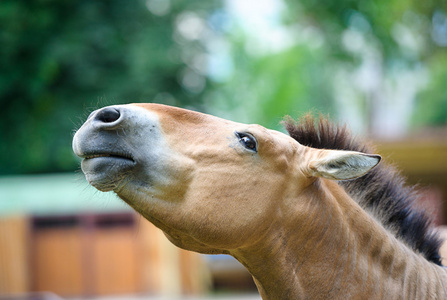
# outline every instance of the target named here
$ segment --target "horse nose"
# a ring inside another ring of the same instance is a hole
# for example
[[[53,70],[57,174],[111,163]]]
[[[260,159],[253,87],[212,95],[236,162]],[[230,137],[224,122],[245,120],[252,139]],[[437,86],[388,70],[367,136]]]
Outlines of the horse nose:
[[[94,120],[103,123],[113,123],[119,120],[121,115],[120,111],[118,109],[111,107],[106,107],[97,112],[95,116],[94,115]]]

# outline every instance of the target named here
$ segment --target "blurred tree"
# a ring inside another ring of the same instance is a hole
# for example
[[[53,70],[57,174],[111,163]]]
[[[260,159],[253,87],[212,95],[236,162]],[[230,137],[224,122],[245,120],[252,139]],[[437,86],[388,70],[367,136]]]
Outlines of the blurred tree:
[[[444,67],[447,62],[447,7],[446,1],[417,2],[413,0],[373,1],[334,0],[321,2],[313,0],[276,0],[262,10],[267,16],[258,16],[256,1],[238,0],[187,1],[173,0],[103,1],[5,0],[0,2],[0,107],[2,114],[0,123],[0,174],[46,172],[73,170],[78,164],[71,151],[71,132],[82,123],[88,112],[99,106],[116,103],[152,101],[198,109],[242,122],[251,122],[278,128],[279,119],[286,114],[296,115],[309,110],[358,117],[350,122],[354,128],[363,128],[361,118],[370,119],[369,131],[388,132],[390,127],[384,120],[383,115],[393,122],[397,120],[395,111],[404,116],[404,124],[415,111],[413,121],[420,125],[441,125],[447,123],[446,94],[444,89],[447,73]],[[242,4],[257,21],[248,31],[227,11],[230,2]],[[275,14],[267,14],[273,9],[278,9],[283,2],[281,20],[275,20]]]
[[[241,39],[240,43],[232,43],[233,50],[232,57],[237,68],[231,76],[221,84],[215,83],[214,89],[210,89],[207,99],[208,109],[221,116],[237,120],[243,122],[258,123],[270,128],[281,129],[280,122],[284,116],[289,114],[295,117],[309,111],[329,113],[333,111],[332,107],[333,103],[330,94],[330,87],[327,83],[330,75],[325,67],[325,49],[320,48],[314,49],[308,45],[296,45],[280,52],[260,56],[248,54],[244,46],[245,40]]]
[[[219,5],[219,0],[208,1],[152,0],[129,1],[121,0],[108,1],[68,0],[64,1],[50,0],[5,0],[0,3],[0,112],[0,174],[44,172],[74,170],[78,164],[71,151],[71,140],[73,129],[81,124],[88,112],[99,105],[128,102],[153,101],[177,105],[189,105],[200,101],[203,91],[206,87],[205,79],[189,66],[194,58],[203,53],[204,49],[200,34],[205,31],[206,23],[200,21]],[[186,31],[186,38],[179,28],[179,22],[184,22],[189,11],[195,11],[199,23],[182,24],[181,30]]]
[[[335,0],[320,2],[313,0],[305,0],[299,1],[285,0],[287,7],[284,16],[285,24],[292,25],[298,23],[304,26],[316,28],[323,36],[331,60],[330,65],[339,65],[343,75],[349,81],[343,83],[353,85],[351,92],[357,90],[356,102],[363,102],[359,111],[370,121],[370,131],[386,131],[387,124],[376,124],[384,121],[383,115],[389,114],[388,118],[392,123],[398,117],[394,112],[400,112],[408,106],[407,120],[401,121],[409,123],[412,113],[420,126],[447,124],[447,110],[440,108],[447,105],[447,95],[443,86],[446,81],[445,63],[447,62],[447,2],[438,0],[428,1],[401,0],[385,1],[369,1]],[[335,92],[340,91],[340,86],[336,86]],[[416,102],[416,109],[412,109],[414,102]]]
[[[430,80],[426,87],[422,90],[418,96],[413,120],[414,120],[415,125],[422,126],[442,126],[447,124],[447,90],[446,86],[447,80],[447,53],[438,53],[438,55],[430,58],[428,62],[431,74]],[[446,37],[447,35],[447,22],[446,24]]]
[[[332,62],[327,48],[322,47],[321,39],[318,34],[298,27],[288,28],[281,24],[280,14],[283,8],[280,1],[269,0],[258,3],[254,0],[240,2],[236,0],[228,0],[226,10],[217,12],[212,19],[221,21],[215,30],[221,34],[221,38],[210,42],[211,56],[220,61],[211,72],[211,88],[206,93],[207,109],[212,113],[242,122],[258,123],[270,128],[281,129],[280,122],[285,115],[297,116],[310,111],[328,113],[334,112],[332,89],[330,84],[331,66],[327,63]],[[306,36],[299,36],[303,29]]]
[[[407,132],[413,115],[420,116],[414,119],[420,125],[447,124],[446,112],[438,109],[447,104],[447,98],[442,86],[446,75],[443,67],[447,58],[447,5],[445,1],[416,2],[411,0],[375,1],[356,1],[348,0],[319,2],[314,0],[262,0],[260,5],[265,5],[269,10],[260,8],[254,0],[239,1],[227,0],[230,8],[226,29],[222,33],[231,42],[226,46],[230,62],[230,75],[217,79],[218,83],[207,98],[211,108],[228,117],[236,116],[241,121],[255,122],[275,127],[283,114],[297,114],[310,109],[335,115],[343,121],[347,121],[357,132],[366,132],[374,136],[394,138]],[[241,14],[238,10],[245,5],[247,10],[248,2],[252,7],[251,14]],[[261,21],[257,20],[259,14],[263,14]],[[281,20],[275,20],[280,13]]]
[[[207,95],[208,109],[217,114],[245,122],[255,122],[278,128],[278,120],[285,114],[295,115],[307,110],[319,111],[336,115],[344,121],[348,121],[356,131],[366,131],[373,135],[393,138],[406,132],[413,114],[423,114],[417,119],[420,125],[447,124],[445,113],[436,109],[447,102],[441,83],[445,79],[444,62],[446,58],[447,34],[447,4],[441,1],[417,2],[410,0],[376,1],[354,1],[348,0],[319,2],[314,0],[264,0],[258,4],[268,8],[255,7],[256,1],[227,0],[227,16],[217,18],[226,24],[221,31],[225,38],[218,42],[214,56],[220,56],[227,66],[222,69],[225,76],[212,77],[214,85]],[[278,13],[283,19],[276,20]]]

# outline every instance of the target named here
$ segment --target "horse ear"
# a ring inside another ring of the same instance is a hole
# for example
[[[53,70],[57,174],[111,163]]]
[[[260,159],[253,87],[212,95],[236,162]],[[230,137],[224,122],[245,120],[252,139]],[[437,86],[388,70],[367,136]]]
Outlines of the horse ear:
[[[312,159],[309,163],[307,172],[310,176],[319,177],[336,180],[345,180],[357,178],[364,175],[378,164],[381,160],[381,156],[362,153],[360,152],[333,150],[318,150],[319,152],[316,158]]]

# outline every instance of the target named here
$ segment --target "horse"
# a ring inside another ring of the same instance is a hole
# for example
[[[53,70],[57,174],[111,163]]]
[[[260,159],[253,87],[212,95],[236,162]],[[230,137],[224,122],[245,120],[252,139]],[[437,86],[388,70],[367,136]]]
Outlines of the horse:
[[[198,112],[157,104],[149,103],[109,106],[94,111],[73,137],[73,152],[82,159],[81,168],[88,182],[101,192],[113,191],[136,211],[160,229],[173,244],[184,249],[206,254],[227,254],[233,256],[249,270],[263,299],[447,299],[447,272],[442,266],[439,251],[441,240],[431,225],[428,217],[413,205],[416,198],[414,188],[406,186],[399,174],[385,164],[369,145],[352,135],[346,127],[331,123],[327,118],[306,116],[300,120],[285,119],[284,125],[289,135],[254,124],[250,125],[234,122]]]

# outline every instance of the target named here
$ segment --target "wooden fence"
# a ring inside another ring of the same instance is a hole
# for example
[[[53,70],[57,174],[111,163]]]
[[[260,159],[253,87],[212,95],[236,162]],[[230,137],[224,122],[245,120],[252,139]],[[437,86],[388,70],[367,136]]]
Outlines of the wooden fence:
[[[121,214],[52,216],[28,218],[22,217],[0,219],[0,294],[49,291],[63,296],[88,296],[112,294],[125,294],[146,293],[168,295],[195,294],[203,292],[208,286],[208,276],[201,258],[198,254],[178,249],[169,242],[161,231],[142,218],[131,212]]]

